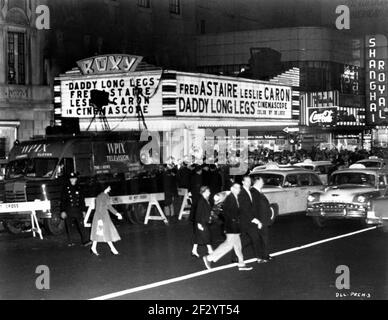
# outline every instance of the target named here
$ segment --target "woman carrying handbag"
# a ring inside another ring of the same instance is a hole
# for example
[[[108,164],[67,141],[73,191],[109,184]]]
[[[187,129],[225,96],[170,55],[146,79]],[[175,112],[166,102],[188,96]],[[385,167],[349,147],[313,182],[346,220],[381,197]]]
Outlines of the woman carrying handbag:
[[[111,250],[112,254],[117,255],[119,254],[115,247],[114,248],[113,242],[119,241],[121,239],[110,217],[109,211],[116,215],[119,220],[122,220],[122,215],[116,211],[116,210],[110,203],[109,193],[112,187],[108,186],[98,195],[96,199],[95,212],[92,223],[91,234],[91,241],[93,241],[91,251],[94,255],[98,256],[97,247],[97,242],[103,242],[108,243]]]
[[[212,253],[213,251],[211,244],[211,236],[210,232],[209,223],[211,220],[211,206],[209,202],[209,198],[211,193],[209,188],[203,185],[200,189],[200,195],[197,204],[194,217],[194,242],[192,250],[192,256],[199,258],[198,249],[198,245],[206,245],[208,250],[208,254]]]

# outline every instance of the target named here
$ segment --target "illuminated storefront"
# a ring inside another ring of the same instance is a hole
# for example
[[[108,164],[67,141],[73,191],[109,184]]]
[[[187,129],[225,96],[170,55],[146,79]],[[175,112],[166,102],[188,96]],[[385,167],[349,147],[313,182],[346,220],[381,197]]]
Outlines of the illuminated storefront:
[[[369,143],[364,144],[365,118],[365,107],[362,96],[349,94],[342,94],[338,91],[328,91],[324,92],[315,92],[302,95],[301,100],[301,132],[303,133],[302,142],[302,147],[308,149],[314,146],[318,146],[322,148],[333,148],[353,150],[356,148],[370,148]]]

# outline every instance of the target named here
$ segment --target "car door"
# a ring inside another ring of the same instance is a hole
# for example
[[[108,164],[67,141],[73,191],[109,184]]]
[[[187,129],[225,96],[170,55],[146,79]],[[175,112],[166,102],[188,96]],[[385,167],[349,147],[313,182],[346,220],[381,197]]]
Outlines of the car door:
[[[287,206],[284,213],[288,213],[299,212],[301,205],[297,202],[300,202],[301,198],[301,192],[299,183],[298,174],[291,173],[286,175],[284,184],[283,189],[284,187],[284,197],[283,201],[288,204],[287,205]]]
[[[387,175],[383,175],[379,177],[379,188],[382,193],[382,196],[376,199],[372,200],[373,215],[368,215],[369,218],[378,218],[383,220],[388,223],[388,209],[387,211],[388,205],[388,177]]]

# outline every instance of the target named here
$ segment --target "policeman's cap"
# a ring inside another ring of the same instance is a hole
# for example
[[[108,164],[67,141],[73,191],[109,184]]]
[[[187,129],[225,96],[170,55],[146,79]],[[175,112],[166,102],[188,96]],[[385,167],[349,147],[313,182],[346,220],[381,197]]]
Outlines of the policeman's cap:
[[[76,178],[78,178],[79,174],[76,172],[71,172],[69,175],[69,179]]]

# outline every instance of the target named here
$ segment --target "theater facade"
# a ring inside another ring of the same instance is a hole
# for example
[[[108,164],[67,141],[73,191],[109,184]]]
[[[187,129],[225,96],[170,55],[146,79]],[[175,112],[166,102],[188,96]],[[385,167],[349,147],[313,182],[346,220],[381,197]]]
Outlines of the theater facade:
[[[118,131],[149,130],[160,134],[167,152],[176,159],[181,159],[183,155],[201,154],[206,133],[222,130],[234,140],[243,135],[246,143],[255,146],[267,147],[278,150],[290,148],[284,128],[297,127],[300,121],[293,115],[294,109],[299,107],[299,102],[292,87],[283,84],[239,78],[196,73],[190,73],[146,67],[141,57],[128,55],[106,55],[90,58],[77,62],[77,67],[56,78],[54,111],[56,125],[64,125],[70,122],[79,123],[79,131]],[[109,98],[105,105],[100,108],[90,104],[92,90],[104,91]],[[166,138],[173,136],[174,140]]]

